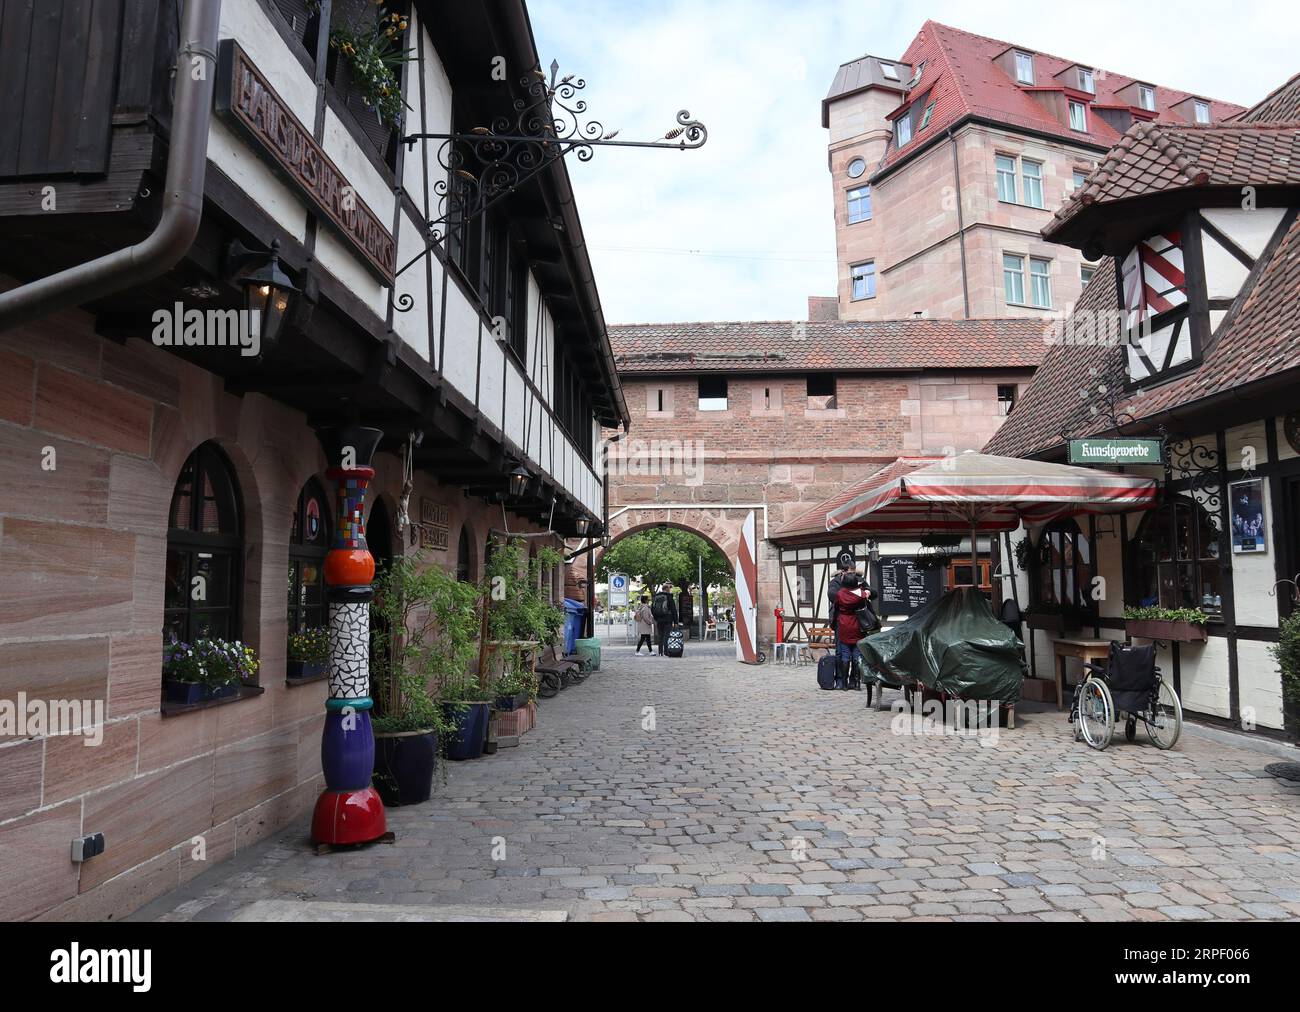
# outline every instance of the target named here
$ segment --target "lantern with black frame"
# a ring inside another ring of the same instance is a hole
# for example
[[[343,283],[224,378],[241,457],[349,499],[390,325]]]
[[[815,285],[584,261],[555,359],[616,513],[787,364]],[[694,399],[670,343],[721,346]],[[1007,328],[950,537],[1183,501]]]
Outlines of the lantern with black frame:
[[[244,308],[251,320],[259,320],[260,348],[259,360],[278,344],[295,307],[299,289],[281,267],[279,256],[280,245],[278,240],[272,242],[269,251],[250,250],[238,240],[233,240],[227,248],[225,260],[225,274],[242,288],[244,296]]]

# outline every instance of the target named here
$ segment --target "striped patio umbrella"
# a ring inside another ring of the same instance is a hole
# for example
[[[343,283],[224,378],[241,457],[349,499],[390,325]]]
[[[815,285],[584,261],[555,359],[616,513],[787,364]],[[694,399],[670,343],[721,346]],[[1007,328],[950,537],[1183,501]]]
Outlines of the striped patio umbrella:
[[[1071,516],[1144,510],[1155,506],[1158,490],[1154,479],[1046,462],[972,453],[945,458],[903,458],[879,472],[846,501],[835,504],[825,514],[826,531],[834,533],[860,532],[877,537],[912,537],[938,533],[996,533],[1014,531],[1023,522],[1040,523]]]
[[[824,519],[828,533],[860,533],[875,537],[915,537],[942,533],[970,534],[973,556],[978,564],[977,534],[1012,532],[1023,522],[1040,523],[1078,515],[1136,511],[1154,508],[1159,490],[1153,479],[1046,462],[972,453],[940,459],[900,459],[863,484],[847,500],[831,506]]]

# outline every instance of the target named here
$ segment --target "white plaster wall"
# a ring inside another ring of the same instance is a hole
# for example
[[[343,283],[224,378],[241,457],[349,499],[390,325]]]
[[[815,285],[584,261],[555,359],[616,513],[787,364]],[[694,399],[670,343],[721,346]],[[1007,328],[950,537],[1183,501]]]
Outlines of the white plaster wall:
[[[400,339],[426,361],[430,360],[430,328],[426,302],[427,264],[420,261],[395,281],[395,297],[409,295],[415,300],[413,308],[407,313],[395,312],[393,326]],[[404,212],[403,223],[398,235],[398,271],[425,249],[421,231],[421,224]],[[435,283],[440,285],[442,271],[440,266],[435,273]],[[435,304],[435,320],[441,307]],[[435,297],[440,297],[439,289],[435,289]]]
[[[316,89],[312,79],[255,0],[225,0],[221,8],[219,38],[235,38],[252,61],[298,119],[310,132],[315,118]]]
[[[1180,662],[1181,698],[1184,708],[1225,718],[1230,716],[1228,640],[1224,637],[1212,637],[1204,644],[1180,644]],[[1171,652],[1161,651],[1158,662],[1164,675],[1172,681],[1173,661]],[[1135,639],[1134,644],[1145,645],[1151,641]]]
[[[1253,641],[1238,641],[1238,680],[1243,721],[1253,715],[1256,726],[1278,729],[1284,728],[1283,700],[1280,668],[1271,653],[1271,644]]]
[[[1258,259],[1277,229],[1286,212],[1284,208],[1260,208],[1250,211],[1240,208],[1202,209],[1202,217],[1223,233],[1252,257]],[[1207,251],[1210,242],[1207,236]]]
[[[305,239],[307,214],[305,207],[294,191],[275,174],[261,156],[254,153],[224,122],[214,118],[208,136],[207,159],[219,168],[281,227],[301,243]]]

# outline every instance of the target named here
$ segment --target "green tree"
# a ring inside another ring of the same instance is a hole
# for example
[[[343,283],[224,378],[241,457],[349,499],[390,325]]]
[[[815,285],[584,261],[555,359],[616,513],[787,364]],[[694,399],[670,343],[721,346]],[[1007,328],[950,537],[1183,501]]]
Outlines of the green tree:
[[[695,534],[674,528],[658,528],[633,534],[617,542],[603,557],[597,571],[598,580],[607,583],[612,573],[623,573],[649,587],[657,587],[666,582],[679,586],[699,583],[699,559],[703,557],[703,575],[706,587],[710,585],[732,586],[734,579],[734,568],[731,562],[710,542]]]

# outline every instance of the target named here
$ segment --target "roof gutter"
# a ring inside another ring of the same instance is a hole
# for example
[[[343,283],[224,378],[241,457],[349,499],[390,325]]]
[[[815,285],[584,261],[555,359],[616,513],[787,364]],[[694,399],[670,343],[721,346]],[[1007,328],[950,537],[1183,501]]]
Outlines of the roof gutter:
[[[0,294],[0,332],[37,319],[62,308],[81,305],[145,282],[168,271],[189,251],[197,236],[202,214],[208,137],[213,105],[221,0],[186,0],[180,35],[182,44],[176,58],[174,101],[162,213],[154,230],[141,242]],[[198,60],[205,61],[198,74]]]

